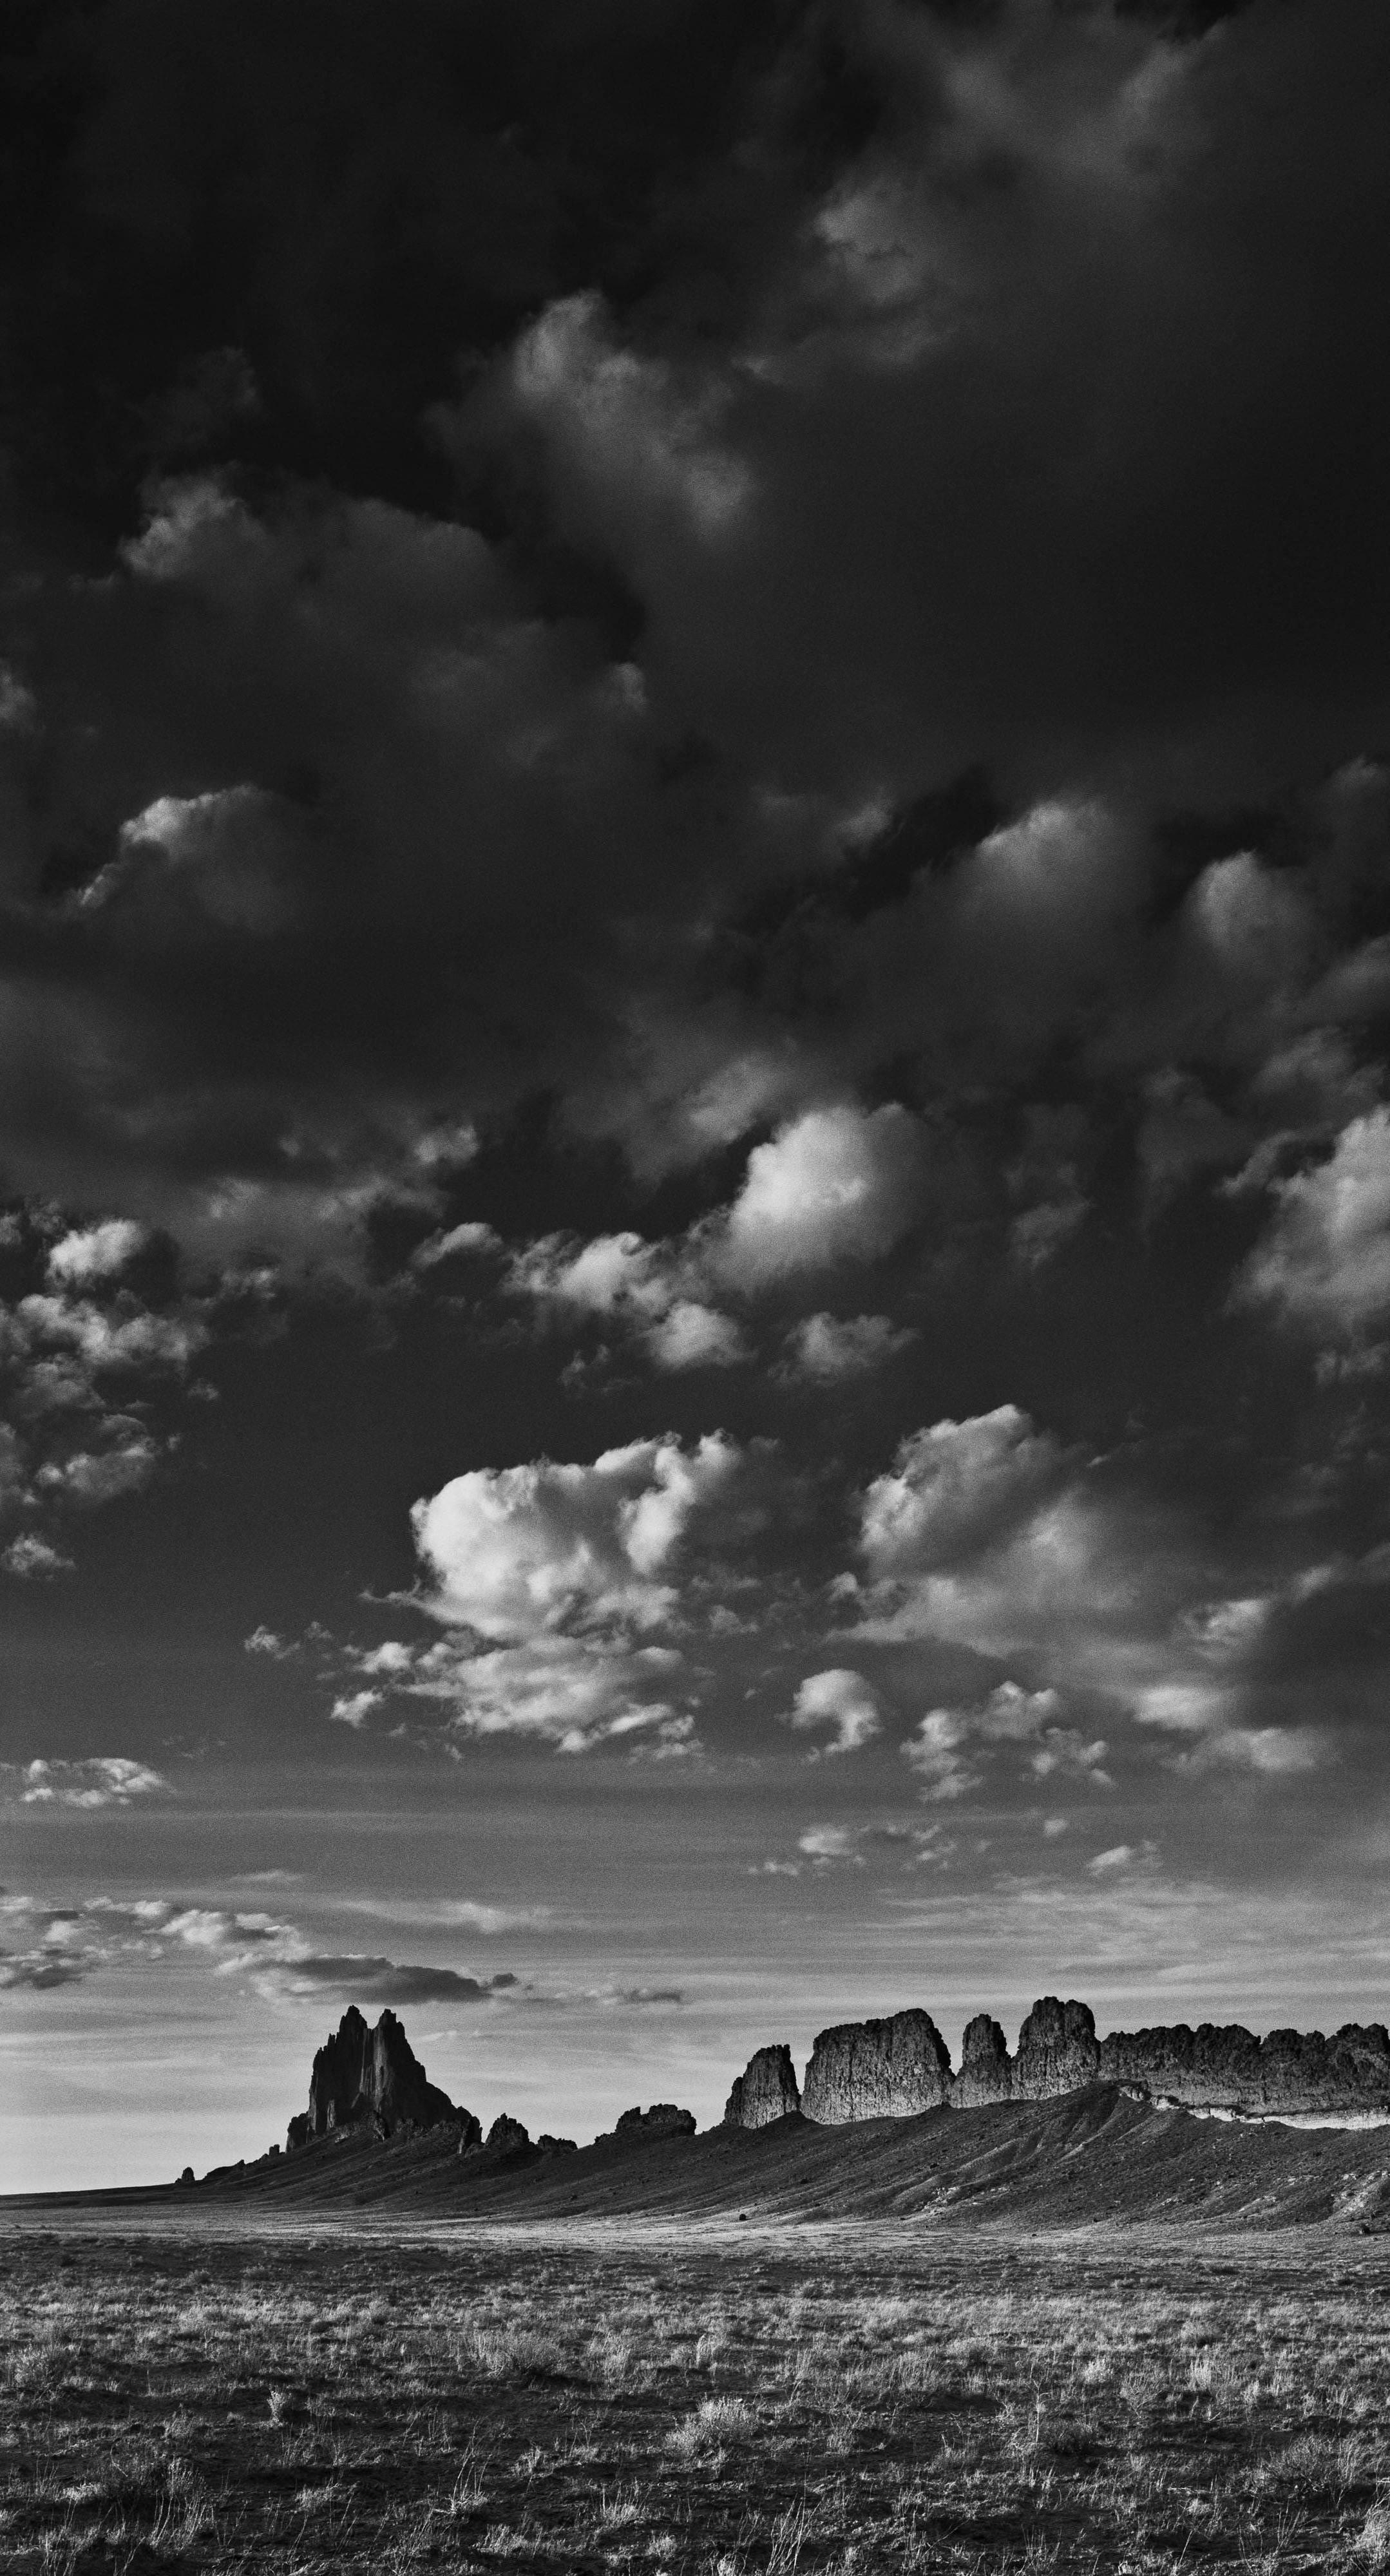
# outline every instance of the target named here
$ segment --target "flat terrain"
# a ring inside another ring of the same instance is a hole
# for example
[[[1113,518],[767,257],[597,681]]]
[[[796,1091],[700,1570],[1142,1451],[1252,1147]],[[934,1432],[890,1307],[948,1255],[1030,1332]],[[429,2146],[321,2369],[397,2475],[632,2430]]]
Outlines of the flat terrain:
[[[1378,2218],[1390,2135],[1228,2130],[1097,2094],[1043,2107],[867,2126],[616,2145],[490,2171],[430,2137],[386,2145],[352,2139],[178,2190],[0,2202],[0,2566],[20,2572],[286,2571],[679,2569],[703,2576],[895,2576],[896,2571],[1390,2568],[1390,2241]]]

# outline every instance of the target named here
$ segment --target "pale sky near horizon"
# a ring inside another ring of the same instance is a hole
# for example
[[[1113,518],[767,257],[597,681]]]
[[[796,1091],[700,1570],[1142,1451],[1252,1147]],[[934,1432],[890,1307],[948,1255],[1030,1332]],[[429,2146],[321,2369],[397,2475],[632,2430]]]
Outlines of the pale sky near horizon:
[[[944,2029],[1074,1992],[1106,2028],[1185,2018],[1317,2026],[1390,2017],[1390,1088],[1390,522],[1385,505],[1388,18],[1372,0],[585,0],[402,0],[398,7],[52,0],[7,21],[0,839],[0,2189],[167,2177],[280,2139],[345,2004],[396,2008],[432,2077],[472,2109],[582,2136],[659,2097],[713,2119],[753,2045],[913,2003]]]

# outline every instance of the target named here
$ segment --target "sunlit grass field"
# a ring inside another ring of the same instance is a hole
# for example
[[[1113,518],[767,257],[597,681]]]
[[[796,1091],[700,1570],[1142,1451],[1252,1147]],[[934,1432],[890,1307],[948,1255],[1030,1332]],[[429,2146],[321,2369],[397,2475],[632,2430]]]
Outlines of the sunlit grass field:
[[[0,2240],[0,2567],[21,2570],[681,2569],[712,2576],[791,2570],[1342,2568],[1390,2567],[1390,2269],[1378,2245],[1355,2261],[1304,2242],[1211,2251],[1113,2234],[1024,2239],[894,2229],[458,2231],[429,2234],[83,2235],[11,2230]]]

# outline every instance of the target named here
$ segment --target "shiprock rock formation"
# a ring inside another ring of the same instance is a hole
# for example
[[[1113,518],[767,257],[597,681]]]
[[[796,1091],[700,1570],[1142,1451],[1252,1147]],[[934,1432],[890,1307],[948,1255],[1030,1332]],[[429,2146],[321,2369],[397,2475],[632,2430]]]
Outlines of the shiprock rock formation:
[[[356,2006],[350,2006],[313,2061],[307,2112],[290,2121],[289,2144],[293,2148],[338,2129],[374,2123],[379,2133],[388,2136],[406,2122],[421,2129],[448,2122],[460,2130],[462,2144],[481,2139],[481,2125],[473,2114],[456,2106],[441,2089],[431,2084],[410,2047],[400,2021],[387,2008],[373,2030]]]
[[[885,2116],[907,2116],[939,2107],[950,2099],[952,2074],[949,2050],[928,2013],[910,2008],[885,2019],[834,2026],[816,2036],[800,2103],[805,2117],[827,2125]]]
[[[742,2076],[735,2078],[725,2109],[725,2125],[758,2129],[801,2110],[801,2096],[788,2045],[778,2044],[756,2050]]]
[[[882,2019],[836,2026],[817,2035],[801,2095],[787,2048],[759,2050],[731,2091],[724,2119],[729,2126],[760,2127],[799,2109],[815,2123],[838,2124],[886,2116],[904,2117],[941,2106],[973,2110],[993,2103],[1046,2101],[1104,2082],[1158,2103],[1242,2115],[1390,2115],[1390,2036],[1383,2025],[1345,2025],[1331,2037],[1279,2029],[1260,2039],[1241,2026],[1157,2027],[1097,2039],[1093,2013],[1084,2003],[1047,1996],[1035,2003],[1022,2025],[1012,2058],[999,2023],[983,2013],[966,2025],[959,2073],[929,2014],[917,2009]]]

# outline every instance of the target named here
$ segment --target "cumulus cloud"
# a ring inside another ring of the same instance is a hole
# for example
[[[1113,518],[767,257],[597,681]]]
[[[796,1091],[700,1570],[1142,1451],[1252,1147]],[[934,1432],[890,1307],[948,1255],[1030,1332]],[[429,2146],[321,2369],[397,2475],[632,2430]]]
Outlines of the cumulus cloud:
[[[22,1533],[0,1550],[0,1563],[6,1572],[21,1580],[42,1581],[73,1570],[74,1561],[50,1541],[31,1531]]]
[[[1108,1748],[1104,1739],[1089,1739],[1065,1721],[1063,1703],[1057,1689],[1028,1690],[1008,1679],[998,1685],[983,1703],[967,1708],[930,1709],[900,1750],[923,1782],[923,1795],[939,1800],[957,1800],[981,1786],[997,1759],[993,1748],[1010,1747],[1009,1769],[1017,1776],[1038,1781],[1067,1774],[1106,1788],[1114,1785],[1103,1764]]]
[[[845,1103],[807,1110],[749,1153],[742,1182],[732,1201],[701,1218],[680,1237],[653,1242],[630,1230],[585,1241],[562,1235],[541,1238],[511,1254],[506,1277],[511,1293],[534,1299],[553,1315],[590,1316],[624,1324],[662,1370],[734,1365],[752,1356],[746,1332],[716,1301],[796,1292],[803,1280],[844,1265],[879,1260],[916,1225],[926,1202],[930,1160],[926,1129],[908,1110],[893,1102],[871,1112]],[[866,1372],[911,1343],[915,1334],[878,1315],[840,1321],[822,1311],[793,1328],[781,1372],[823,1382]]]
[[[972,1765],[964,1750],[970,1734],[968,1723],[954,1711],[938,1707],[925,1713],[914,1733],[903,1746],[903,1755],[924,1783],[924,1794],[946,1802],[961,1798],[980,1785],[983,1774]]]
[[[873,1480],[863,1500],[860,1544],[874,1579],[931,1574],[998,1544],[1036,1514],[1043,1499],[1055,1495],[1068,1469],[1058,1444],[1011,1404],[963,1421],[946,1419],[907,1437],[900,1445],[892,1471]]]
[[[470,1470],[412,1508],[415,1543],[432,1585],[427,1604],[438,1618],[494,1641],[543,1635],[569,1625],[624,1619],[640,1629],[656,1625],[675,1601],[670,1583],[662,1579],[691,1518],[728,1491],[739,1461],[735,1445],[712,1433],[687,1452],[673,1436],[636,1442],[602,1453],[591,1465],[536,1463],[513,1468]]]
[[[56,1241],[49,1250],[47,1266],[50,1277],[64,1287],[81,1289],[119,1273],[134,1257],[145,1241],[144,1228],[128,1219],[110,1218],[88,1227],[71,1230]]]
[[[415,1505],[411,1518],[425,1583],[411,1599],[445,1633],[427,1647],[390,1639],[377,1648],[343,1650],[353,1671],[369,1680],[334,1706],[333,1715],[360,1724],[388,1690],[446,1708],[459,1731],[476,1736],[531,1736],[574,1754],[605,1741],[666,1759],[697,1750],[693,1707],[698,1685],[684,1648],[689,1559],[758,1525],[765,1509],[749,1488],[753,1463],[737,1443],[716,1432],[686,1446],[674,1435],[631,1442],[584,1464],[538,1460],[515,1468],[471,1470]]]
[[[707,376],[692,367],[686,383],[669,363],[620,344],[598,296],[591,292],[555,302],[520,338],[508,368],[510,396],[520,417],[551,434],[556,473],[580,524],[607,523],[643,549],[660,548],[672,522],[704,547],[733,528],[750,502],[752,478],[746,462],[720,442],[718,424],[724,401]]]
[[[704,1367],[727,1368],[743,1364],[753,1355],[746,1335],[737,1321],[697,1299],[677,1299],[650,1329],[646,1344],[657,1367],[672,1372]]]
[[[788,1723],[798,1732],[813,1732],[829,1727],[829,1740],[822,1749],[829,1755],[857,1751],[881,1733],[882,1723],[877,1695],[860,1673],[848,1668],[835,1667],[810,1675],[798,1685]]]
[[[353,1693],[338,1695],[333,1701],[329,1711],[330,1719],[356,1729],[362,1726],[373,1709],[380,1705],[383,1695],[379,1690],[364,1688]]]
[[[52,1204],[18,1206],[8,1211],[0,1236],[10,1294],[0,1297],[0,1431],[0,1516],[28,1523],[0,1546],[0,1564],[9,1575],[30,1581],[73,1569],[52,1525],[67,1510],[95,1510],[142,1491],[178,1448],[178,1434],[167,1421],[149,1419],[185,1388],[192,1361],[210,1340],[209,1301],[180,1295],[163,1251],[134,1220],[112,1217],[74,1225]],[[132,1266],[139,1262],[148,1276],[132,1285]]]
[[[133,1758],[112,1756],[70,1760],[36,1758],[26,1765],[0,1764],[0,1779],[9,1779],[12,1795],[23,1805],[58,1805],[89,1809],[122,1807],[147,1797],[171,1794],[170,1782],[152,1767]]]
[[[844,1261],[868,1261],[888,1251],[908,1231],[921,1207],[927,1187],[928,1153],[923,1126],[899,1105],[891,1103],[868,1114],[850,1104],[808,1111],[750,1154],[744,1183],[731,1208],[714,1259],[720,1272],[742,1287],[756,1287],[791,1272],[812,1271]]]
[[[887,1315],[869,1314],[840,1319],[823,1310],[803,1319],[787,1334],[783,1357],[775,1374],[817,1385],[833,1385],[867,1375],[913,1345],[918,1338],[915,1328],[895,1325]]]
[[[1286,1323],[1317,1334],[1353,1337],[1384,1322],[1390,1311],[1390,1109],[1380,1107],[1351,1121],[1340,1134],[1329,1159],[1273,1184],[1274,1216],[1236,1281],[1234,1293],[1238,1301],[1270,1307]]]

